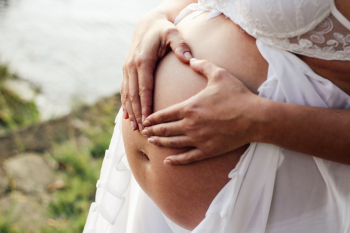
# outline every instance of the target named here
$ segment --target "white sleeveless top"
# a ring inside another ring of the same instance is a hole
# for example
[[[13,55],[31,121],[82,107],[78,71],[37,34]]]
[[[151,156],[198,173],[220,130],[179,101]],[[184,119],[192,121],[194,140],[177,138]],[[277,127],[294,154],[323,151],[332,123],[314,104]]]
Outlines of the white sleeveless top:
[[[222,13],[247,32],[254,37],[273,47],[289,51],[295,53],[327,60],[350,60],[350,21],[345,18],[338,10],[335,5],[333,0],[234,0],[198,0],[199,4],[192,4],[179,15],[185,16],[189,9],[197,9],[203,12],[212,11],[208,16],[208,19],[216,16]],[[182,17],[179,17],[175,23],[176,24]]]

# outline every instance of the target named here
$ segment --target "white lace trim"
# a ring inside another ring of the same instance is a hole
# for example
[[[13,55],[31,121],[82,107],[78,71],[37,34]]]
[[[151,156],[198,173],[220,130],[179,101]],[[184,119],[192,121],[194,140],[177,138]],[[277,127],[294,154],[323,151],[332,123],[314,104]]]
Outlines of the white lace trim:
[[[286,39],[281,40],[273,38],[259,38],[264,42],[274,47],[285,50],[295,53],[312,57],[325,59],[326,60],[350,60],[350,30],[347,35],[342,33],[334,31],[334,22],[332,22],[336,19],[332,16],[327,18],[316,27],[315,30],[309,32],[303,35],[294,38]],[[345,31],[343,28],[339,31]]]
[[[299,29],[292,30],[287,18],[280,14],[280,12],[268,17],[272,24],[268,26],[260,22],[258,15],[252,19],[251,7],[249,4],[250,0],[245,2],[234,0],[199,0],[199,4],[192,4],[181,13],[177,19],[177,23],[184,17],[191,12],[196,11],[200,11],[194,14],[194,17],[204,12],[209,12],[207,19],[218,16],[221,12],[235,23],[242,27],[247,33],[276,48],[289,51],[293,53],[326,60],[342,60],[346,61],[350,60],[350,23],[336,8],[332,1],[326,5],[323,1],[323,7],[319,0],[304,0],[300,5],[312,4],[318,7],[318,11],[314,12],[315,19],[309,23],[302,22],[307,17],[296,14],[300,18],[296,20]],[[271,9],[260,9],[264,14],[271,13]],[[281,28],[274,28],[276,23],[271,21],[280,21]],[[262,2],[271,4],[271,0],[265,0]],[[301,27],[300,25],[306,25]]]

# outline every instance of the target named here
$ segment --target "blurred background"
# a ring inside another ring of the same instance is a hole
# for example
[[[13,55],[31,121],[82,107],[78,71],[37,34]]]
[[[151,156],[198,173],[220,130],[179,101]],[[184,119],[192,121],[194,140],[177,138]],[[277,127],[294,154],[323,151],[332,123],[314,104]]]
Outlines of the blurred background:
[[[137,23],[144,14],[159,4],[159,0],[0,0],[0,233],[35,232],[82,232],[89,207],[95,196],[95,185],[99,175],[102,159],[110,141],[114,125],[114,119],[120,106],[119,93],[122,76],[122,65],[128,50]]]

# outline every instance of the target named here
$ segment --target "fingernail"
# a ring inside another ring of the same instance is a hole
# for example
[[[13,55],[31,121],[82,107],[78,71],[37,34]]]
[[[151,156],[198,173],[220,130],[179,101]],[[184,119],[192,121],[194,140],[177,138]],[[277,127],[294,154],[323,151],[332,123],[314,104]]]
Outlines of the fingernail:
[[[148,140],[147,138],[148,142],[154,145],[156,145],[156,143],[154,139],[152,138],[148,138]]]
[[[147,120],[143,122],[143,125],[147,127],[152,125],[151,124],[148,120]]]
[[[145,120],[145,116],[143,114],[142,116],[142,122],[146,121]]]
[[[149,133],[147,129],[143,129],[145,130],[142,130],[142,135],[147,137],[148,135],[149,137]]]
[[[135,130],[135,126],[133,121],[130,121],[132,130]]]
[[[187,60],[190,60],[192,57],[191,53],[189,52],[185,52],[184,55]]]
[[[123,110],[123,119],[127,118],[126,117],[126,113],[124,109]]]
[[[170,159],[166,159],[162,162],[166,165],[171,165],[172,163]]]
[[[138,126],[140,131],[144,130],[143,129],[143,127],[141,123],[139,123]]]
[[[190,60],[191,64],[193,62],[195,62],[199,60],[195,58],[191,58]]]

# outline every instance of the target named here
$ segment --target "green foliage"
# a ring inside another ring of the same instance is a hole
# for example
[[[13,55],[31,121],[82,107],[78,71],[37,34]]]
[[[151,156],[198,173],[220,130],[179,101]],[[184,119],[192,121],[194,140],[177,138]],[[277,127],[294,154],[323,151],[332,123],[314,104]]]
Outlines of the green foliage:
[[[6,214],[5,216],[0,216],[0,233],[20,233],[23,231],[19,231],[14,228],[14,224],[13,220],[10,220],[13,210],[14,206],[16,203],[11,202],[10,205],[10,209]]]
[[[108,148],[110,143],[111,137],[112,136],[108,133],[104,134],[100,135],[102,136],[96,138],[93,140],[94,144],[94,145],[91,150],[91,155],[95,158],[99,158],[104,156],[105,154],[105,152]]]
[[[48,225],[39,231],[43,233],[65,233],[82,232],[84,227],[88,212],[91,204],[95,197],[96,189],[96,184],[100,171],[104,154],[109,145],[114,127],[114,121],[117,111],[114,98],[108,98],[108,100],[101,101],[93,107],[86,107],[73,112],[72,117],[83,123],[80,130],[86,141],[80,143],[73,133],[70,139],[63,141],[56,141],[56,143],[50,152],[51,156],[58,165],[57,172],[59,177],[64,180],[65,186],[63,189],[56,190],[50,193],[50,201],[48,205],[50,215],[48,217]],[[21,100],[18,96],[3,88],[3,82],[7,79],[15,78],[15,76],[9,73],[6,66],[0,66],[0,129],[14,129],[19,126],[32,124],[39,121],[39,114],[34,103]],[[18,233],[27,232],[26,229],[14,229],[13,225],[8,218],[0,217],[0,233]]]
[[[39,113],[35,104],[33,101],[24,101],[19,97],[13,93],[5,89],[0,89],[0,126],[8,129],[12,129],[18,126],[29,125],[35,123],[39,121]]]
[[[33,101],[26,101],[22,100],[19,96],[12,92],[4,88],[3,84],[5,80],[10,79],[15,79],[16,77],[8,71],[7,67],[3,65],[0,65],[0,127],[6,130],[11,129],[17,128],[18,126],[22,126],[29,125],[35,123],[39,121],[39,113],[35,104]]]
[[[7,79],[12,78],[14,78],[14,76],[10,74],[10,73],[7,66],[5,65],[1,65],[0,63],[0,81],[1,83]]]
[[[54,147],[53,156],[59,165],[60,170],[64,175],[66,186],[64,190],[54,193],[54,200],[49,205],[51,216],[55,220],[63,222],[60,226],[66,226],[61,229],[60,227],[51,229],[53,231],[46,231],[49,232],[82,232],[84,227],[90,205],[95,196],[96,188],[96,184],[99,174],[100,168],[102,163],[102,159],[97,160],[92,158],[91,159],[90,148],[83,145],[77,145],[74,139]]]
[[[5,219],[0,218],[0,233],[18,233],[13,227],[13,225],[9,222],[7,221],[9,220]]]

